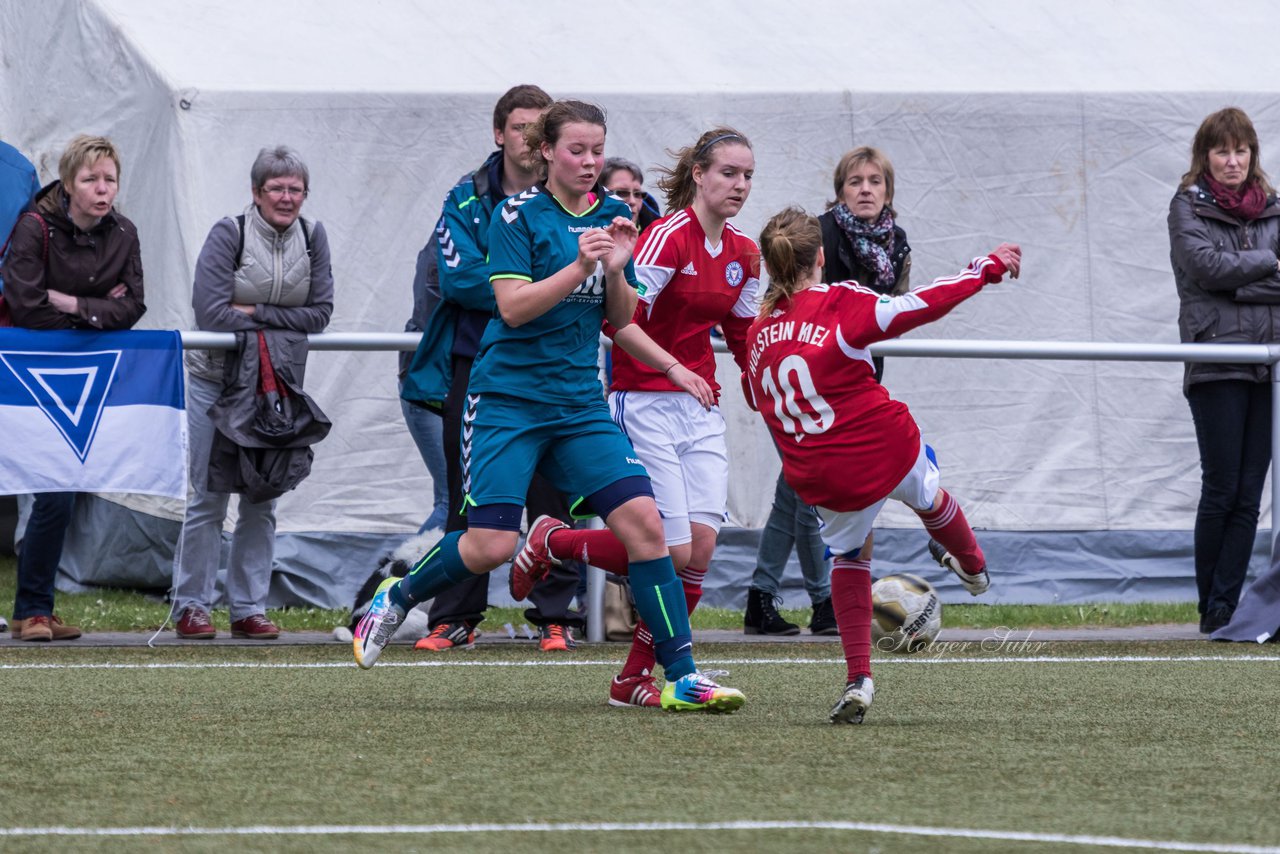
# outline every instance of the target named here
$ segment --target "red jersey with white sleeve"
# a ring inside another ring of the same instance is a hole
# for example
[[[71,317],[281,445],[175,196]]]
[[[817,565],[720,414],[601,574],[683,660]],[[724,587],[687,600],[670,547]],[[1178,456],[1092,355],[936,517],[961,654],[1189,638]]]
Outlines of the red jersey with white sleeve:
[[[887,296],[852,282],[811,285],[752,325],[747,336],[750,347],[748,371],[752,396],[782,454],[785,479],[804,502],[840,512],[861,510],[888,496],[909,472],[920,454],[920,431],[906,405],[891,398],[884,386],[876,382],[869,346],[944,316],[956,305],[1002,277],[1007,267],[994,256],[975,259],[965,271],[899,296]]]
[[[712,247],[691,207],[662,217],[644,230],[634,254],[635,271],[640,284],[634,322],[682,364],[700,376],[719,394],[709,330],[719,322],[729,349],[741,369],[746,370],[746,335],[758,312],[760,294],[759,251],[754,241],[730,223],[725,225],[719,246]],[[648,367],[619,348],[613,348],[612,391],[682,392],[661,372]],[[614,332],[606,326],[606,335]]]

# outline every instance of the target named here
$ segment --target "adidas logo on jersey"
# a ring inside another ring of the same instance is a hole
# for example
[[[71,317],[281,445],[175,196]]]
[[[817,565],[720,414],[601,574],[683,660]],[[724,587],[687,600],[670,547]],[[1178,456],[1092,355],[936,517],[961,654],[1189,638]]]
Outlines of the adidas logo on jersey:
[[[692,262],[690,261],[681,269],[680,273],[681,275],[696,276],[697,274]]]

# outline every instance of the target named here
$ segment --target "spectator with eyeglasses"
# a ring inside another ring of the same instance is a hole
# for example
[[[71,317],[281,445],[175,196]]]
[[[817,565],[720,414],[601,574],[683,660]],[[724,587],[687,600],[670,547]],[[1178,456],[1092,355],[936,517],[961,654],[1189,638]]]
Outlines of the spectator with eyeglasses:
[[[251,168],[252,201],[239,216],[223,218],[214,225],[197,259],[192,299],[197,329],[220,332],[275,330],[316,333],[326,329],[332,312],[333,282],[326,231],[320,223],[302,218],[299,212],[309,192],[309,170],[296,151],[284,146],[262,149]],[[208,412],[224,391],[224,351],[196,351],[187,352],[187,406],[189,439],[190,491],[174,569],[174,607],[179,616],[176,629],[181,638],[206,639],[217,636],[210,617],[220,556],[222,531],[230,494],[208,490],[208,468],[216,432]],[[274,639],[280,631],[265,615],[275,544],[275,500],[253,503],[241,497],[231,546],[225,588],[233,638]],[[296,378],[301,379],[301,366],[293,366]]]
[[[601,174],[601,183],[604,188],[627,204],[632,212],[632,218],[641,232],[661,216],[660,208],[656,199],[643,189],[644,175],[640,167],[630,160],[620,157],[608,157]]]

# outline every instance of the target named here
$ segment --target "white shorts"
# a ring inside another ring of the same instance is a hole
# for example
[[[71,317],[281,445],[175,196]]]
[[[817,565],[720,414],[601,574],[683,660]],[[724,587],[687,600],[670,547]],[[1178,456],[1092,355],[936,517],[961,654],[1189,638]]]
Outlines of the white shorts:
[[[703,524],[718,533],[724,521],[727,498],[728,465],[724,419],[717,406],[708,412],[690,395],[682,393],[631,391],[614,391],[608,397],[613,419],[627,436],[650,476],[657,505],[663,520],[667,546],[689,543],[692,539],[691,523]]]
[[[940,486],[940,473],[923,440],[917,459],[913,467],[893,491],[885,498],[866,508],[856,511],[840,512],[821,507],[816,507],[820,522],[820,536],[833,555],[844,555],[861,548],[872,529],[879,512],[888,499],[899,500],[916,510],[927,510],[932,507]]]

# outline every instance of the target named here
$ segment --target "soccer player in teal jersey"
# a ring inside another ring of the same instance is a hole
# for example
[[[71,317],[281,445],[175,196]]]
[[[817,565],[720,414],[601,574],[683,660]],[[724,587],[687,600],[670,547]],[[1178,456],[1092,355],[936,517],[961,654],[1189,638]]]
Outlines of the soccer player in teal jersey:
[[[683,589],[673,569],[649,478],[631,446],[612,419],[597,376],[596,357],[602,319],[625,332],[636,307],[636,279],[630,259],[638,234],[625,203],[607,196],[597,180],[604,162],[605,118],[599,107],[579,101],[558,101],[527,129],[530,147],[546,166],[546,182],[505,201],[494,213],[489,234],[490,274],[499,312],[486,329],[471,377],[463,425],[463,473],[469,529],[447,535],[402,579],[388,579],[379,588],[368,611],[356,628],[353,644],[357,664],[371,668],[411,607],[471,576],[491,571],[513,555],[530,478],[536,469],[567,495],[578,495],[622,541],[630,558],[629,572],[637,609],[653,631],[656,656],[668,679],[660,700],[664,709],[733,712],[745,702],[741,692],[717,684],[696,671]],[[655,347],[647,357],[658,370],[675,367],[666,353]]]

